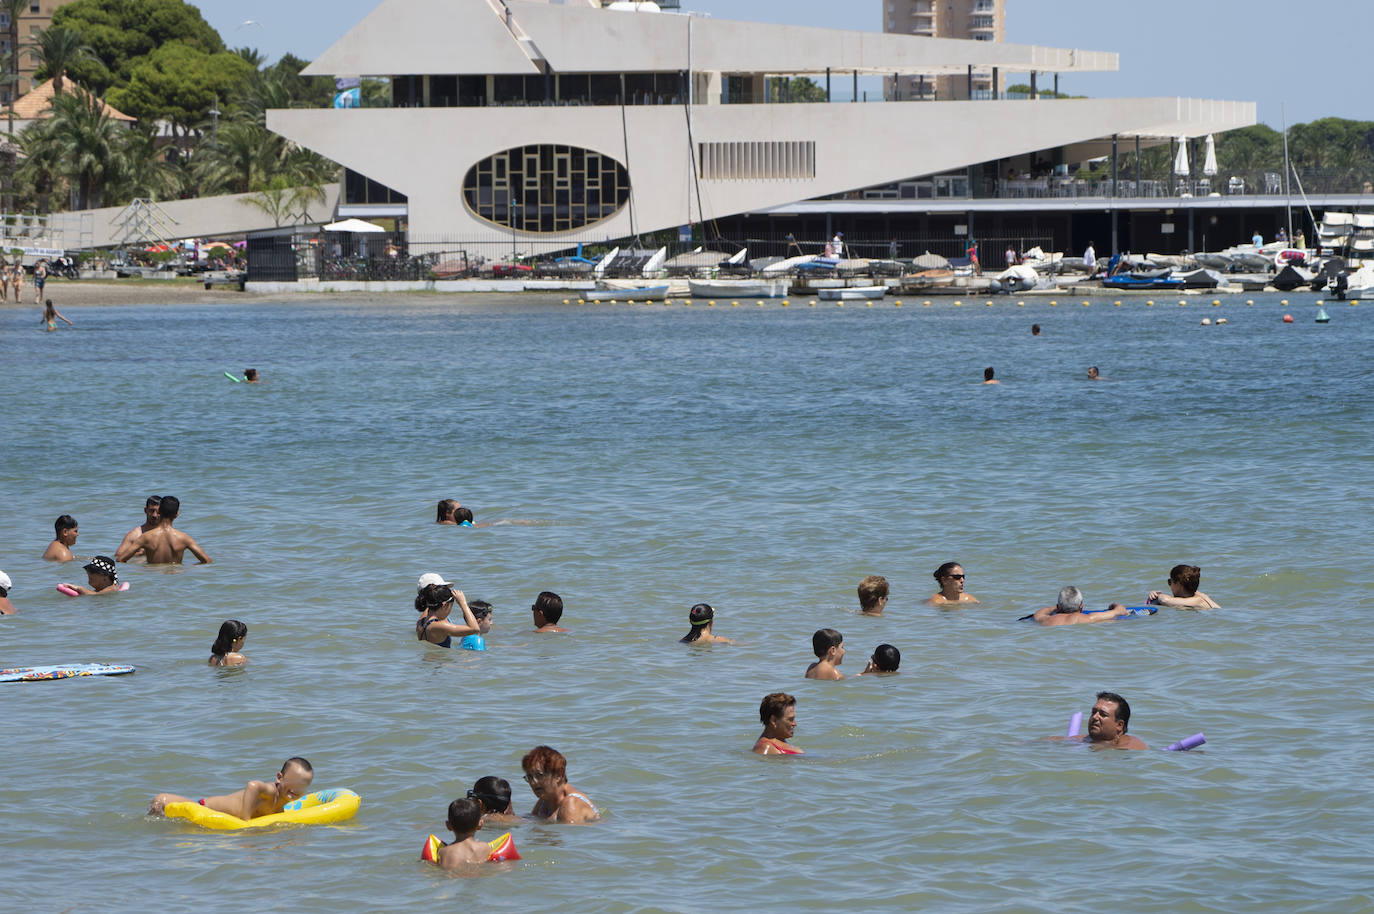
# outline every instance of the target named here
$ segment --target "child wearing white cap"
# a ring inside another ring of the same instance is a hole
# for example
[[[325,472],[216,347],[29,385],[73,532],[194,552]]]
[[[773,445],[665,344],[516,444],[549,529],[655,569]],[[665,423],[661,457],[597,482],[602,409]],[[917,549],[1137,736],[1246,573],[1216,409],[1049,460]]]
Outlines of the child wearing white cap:
[[[12,582],[9,576],[0,570],[0,615],[16,614],[16,610],[8,598],[8,593],[12,588]]]

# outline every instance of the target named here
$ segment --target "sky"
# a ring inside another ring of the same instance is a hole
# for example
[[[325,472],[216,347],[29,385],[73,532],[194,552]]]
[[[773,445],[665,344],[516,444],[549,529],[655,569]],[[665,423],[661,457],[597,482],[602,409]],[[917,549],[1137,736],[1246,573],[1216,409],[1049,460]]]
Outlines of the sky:
[[[1258,102],[1260,121],[1275,127],[1330,116],[1362,120],[1374,118],[1366,87],[1370,36],[1374,34],[1374,0],[1154,0],[1087,2],[1083,0],[1007,0],[1007,42],[1116,52],[1121,56],[1119,72],[1061,76],[1061,92],[1107,98],[1181,96]],[[253,46],[273,61],[288,52],[312,60],[380,4],[380,0],[201,0],[195,4],[231,47]],[[683,8],[721,18],[880,32],[886,0],[683,0]],[[881,91],[875,83],[868,82],[870,96]]]

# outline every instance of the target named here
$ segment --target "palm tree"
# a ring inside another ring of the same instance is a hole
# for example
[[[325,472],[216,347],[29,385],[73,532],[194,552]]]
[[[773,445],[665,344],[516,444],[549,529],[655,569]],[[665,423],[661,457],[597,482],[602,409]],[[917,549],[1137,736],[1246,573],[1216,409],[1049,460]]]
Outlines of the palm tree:
[[[278,170],[282,155],[282,139],[254,123],[235,121],[219,129],[218,138],[197,148],[194,172],[200,185],[199,192],[203,195],[226,192],[231,193],[246,193],[266,184]]]
[[[75,30],[61,27],[40,30],[35,33],[35,40],[27,45],[30,55],[36,58],[40,65],[38,74],[52,77],[55,96],[62,96],[64,86],[65,73],[73,64],[96,59],[93,49],[84,43],[82,35]]]
[[[28,9],[29,0],[0,0],[0,13],[7,15],[9,26],[8,38],[10,50],[7,68],[15,85],[15,93],[19,76],[19,62],[18,58],[19,44],[19,16]],[[14,110],[15,94],[11,91],[8,109],[8,134],[14,135]]]
[[[64,178],[75,193],[75,207],[81,209],[100,207],[104,187],[108,184],[117,186],[125,173],[123,128],[109,116],[102,102],[93,95],[72,93],[53,98],[50,116],[23,133],[24,144],[31,157],[30,161],[45,171],[50,178]]]
[[[123,130],[122,156],[124,164],[123,180],[119,189],[120,202],[135,197],[157,200],[174,199],[181,193],[184,181],[182,171],[164,157],[169,150],[175,153],[175,147],[158,146],[158,133],[154,127],[139,126]]]

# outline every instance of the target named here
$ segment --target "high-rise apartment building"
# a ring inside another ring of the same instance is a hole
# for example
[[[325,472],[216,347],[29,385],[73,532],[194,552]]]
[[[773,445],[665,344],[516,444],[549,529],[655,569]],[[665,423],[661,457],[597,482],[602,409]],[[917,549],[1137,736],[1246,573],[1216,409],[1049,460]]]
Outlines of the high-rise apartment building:
[[[38,59],[26,49],[34,40],[38,31],[50,27],[54,11],[67,0],[30,0],[23,7],[17,21],[18,48],[11,46],[14,34],[8,14],[0,11],[0,55],[17,53],[19,83],[0,85],[0,104],[8,104],[11,98],[24,95],[34,87],[33,76],[38,66]]]
[[[920,36],[1001,42],[1005,40],[1005,0],[882,0],[885,32]],[[933,75],[927,78],[905,76],[886,80],[886,94],[889,99],[970,99],[970,79],[965,75]],[[972,96],[992,91],[992,73],[988,71],[974,71],[972,81]]]

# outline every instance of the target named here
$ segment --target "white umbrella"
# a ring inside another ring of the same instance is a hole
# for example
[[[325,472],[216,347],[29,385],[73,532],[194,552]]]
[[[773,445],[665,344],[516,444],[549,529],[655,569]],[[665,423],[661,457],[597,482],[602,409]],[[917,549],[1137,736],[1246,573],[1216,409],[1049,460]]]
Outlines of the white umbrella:
[[[359,233],[384,233],[388,230],[374,224],[357,218],[352,218],[325,225],[323,231],[332,232]]]
[[[1203,169],[1204,175],[1213,176],[1217,174],[1219,169],[1216,158],[1214,138],[1210,133],[1206,138],[1205,143],[1205,159]]]
[[[1187,151],[1187,139],[1180,136],[1178,149],[1174,164],[1174,175],[1182,177],[1188,177],[1190,173]]]

